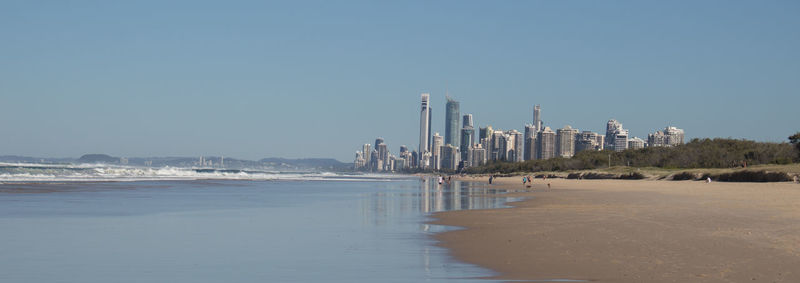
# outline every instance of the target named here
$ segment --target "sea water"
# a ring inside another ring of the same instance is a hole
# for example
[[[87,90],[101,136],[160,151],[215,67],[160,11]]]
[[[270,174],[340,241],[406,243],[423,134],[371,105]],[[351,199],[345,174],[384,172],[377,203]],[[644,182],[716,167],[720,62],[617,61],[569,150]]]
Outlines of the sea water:
[[[453,260],[445,249],[436,246],[430,235],[450,228],[426,224],[432,211],[498,208],[511,199],[488,187],[458,182],[440,185],[434,182],[411,179],[286,181],[222,180],[169,180],[122,182],[17,183],[0,185],[0,282],[305,282],[324,281],[347,282],[464,282],[492,275],[488,270]]]

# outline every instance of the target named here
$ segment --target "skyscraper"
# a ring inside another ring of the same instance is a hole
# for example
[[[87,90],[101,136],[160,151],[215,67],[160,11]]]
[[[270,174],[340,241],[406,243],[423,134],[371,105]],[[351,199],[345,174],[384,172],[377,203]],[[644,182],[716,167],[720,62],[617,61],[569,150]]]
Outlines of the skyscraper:
[[[640,138],[636,137],[634,137],[628,140],[628,148],[631,149],[641,149],[645,147],[645,141]]]
[[[508,159],[513,162],[523,162],[524,142],[524,138],[522,133],[516,130],[510,130],[507,134],[509,135],[511,140],[513,140],[513,144],[512,149],[509,149],[509,153],[510,157]]]
[[[460,143],[461,161],[468,161],[469,149],[475,142],[475,133],[472,118],[472,114],[467,114],[463,116],[463,127],[461,130],[461,138]]]
[[[470,159],[468,164],[471,166],[480,166],[485,164],[487,159],[486,158],[486,150],[481,146],[483,145],[479,144],[474,147],[470,149]]]
[[[463,117],[462,127],[474,127],[473,122],[473,115],[471,114],[465,114]]]
[[[365,161],[365,165],[367,165],[371,164],[371,151],[372,153],[371,145],[369,144],[364,144],[362,150],[362,156]]]
[[[383,171],[388,170],[389,160],[389,153],[388,146],[384,143],[380,143],[376,149],[378,153],[378,158],[379,162],[376,171]]]
[[[379,145],[384,143],[384,139],[381,137],[377,137],[375,141],[374,147],[377,151]]]
[[[605,136],[598,133],[596,136],[596,141],[597,150],[599,150],[601,151],[605,149]]]
[[[545,127],[542,131],[538,133],[537,140],[537,159],[547,159],[555,157],[556,133],[549,127]]]
[[[365,166],[365,161],[363,157],[363,155],[361,151],[357,151],[356,154],[354,162],[354,168],[355,170],[359,170],[363,167]]]
[[[628,148],[628,144],[629,134],[627,130],[621,128],[617,130],[613,136],[613,149],[618,152],[626,150]]]
[[[486,151],[486,156],[487,160],[492,160],[490,156],[491,156],[492,146],[492,138],[494,130],[491,126],[485,126],[487,127],[480,128],[479,131],[479,138],[477,142],[481,143],[483,147]]]
[[[504,132],[500,130],[495,130],[492,134],[489,143],[491,147],[486,150],[489,155],[489,159],[493,161],[500,160],[505,160],[507,149],[506,150],[507,145],[506,138]]]
[[[492,132],[491,126],[486,126],[488,127],[481,127],[479,128],[478,141],[480,142],[482,140],[491,136]]]
[[[616,120],[612,119],[607,122],[607,126],[605,138],[606,148],[610,149],[614,149],[615,141],[615,135],[618,130],[622,130],[622,124]],[[626,143],[625,147],[627,147],[627,141],[626,139]]]
[[[532,160],[536,159],[536,150],[535,146],[536,136],[536,129],[534,125],[530,124],[525,126],[524,137],[523,135],[524,141],[523,160]]]
[[[460,119],[459,108],[459,102],[447,97],[446,109],[445,126],[445,134],[444,141],[445,145],[450,144],[448,145],[459,146],[459,123]]]
[[[657,131],[653,134],[649,134],[647,144],[649,147],[668,146],[676,146],[684,143],[684,130],[672,126],[668,126],[662,131]]]
[[[543,123],[541,119],[541,110],[540,105],[536,104],[538,105],[534,105],[533,112],[533,125],[535,129],[535,133],[537,133],[543,130]]]
[[[570,125],[567,125],[563,128],[557,130],[556,152],[556,156],[568,158],[573,156],[575,152],[575,139],[579,132],[577,129],[573,129]]]
[[[441,169],[441,160],[442,156],[441,152],[443,144],[443,138],[438,132],[434,134],[433,139],[431,157],[431,166],[436,170]]]
[[[454,170],[458,169],[459,157],[458,148],[454,146],[448,144],[441,147],[441,169]]]
[[[604,136],[600,135],[597,133],[589,131],[584,131],[577,135],[575,146],[575,153],[587,150],[602,150],[602,141]]]
[[[431,126],[431,117],[432,119],[430,100],[430,93],[421,93],[420,130],[419,148],[418,151],[421,157],[425,152],[430,152]],[[423,168],[427,166],[427,161],[420,159],[419,166]]]
[[[684,143],[684,139],[685,133],[683,129],[676,128],[676,127],[675,127],[670,126],[666,127],[664,132],[667,138],[666,143],[671,146],[675,146],[680,145]]]
[[[370,166],[369,166],[371,171],[378,171],[378,168],[380,168],[382,164],[382,162],[379,157],[379,154],[377,150],[373,149],[371,153],[370,161],[371,160]]]

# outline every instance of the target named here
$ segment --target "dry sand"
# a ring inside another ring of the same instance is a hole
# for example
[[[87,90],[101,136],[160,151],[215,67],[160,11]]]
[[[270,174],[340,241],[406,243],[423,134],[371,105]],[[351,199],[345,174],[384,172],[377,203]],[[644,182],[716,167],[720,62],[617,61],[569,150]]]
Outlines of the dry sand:
[[[607,282],[800,282],[800,185],[791,183],[733,183],[682,181],[583,180],[548,179],[553,188],[548,190],[541,179],[535,179],[533,191],[519,194],[531,198],[514,204],[511,209],[453,211],[435,214],[437,224],[460,226],[468,229],[437,234],[437,239],[458,259],[494,270],[499,274],[495,279],[520,280],[574,279]],[[498,179],[493,186],[523,189],[520,177]]]

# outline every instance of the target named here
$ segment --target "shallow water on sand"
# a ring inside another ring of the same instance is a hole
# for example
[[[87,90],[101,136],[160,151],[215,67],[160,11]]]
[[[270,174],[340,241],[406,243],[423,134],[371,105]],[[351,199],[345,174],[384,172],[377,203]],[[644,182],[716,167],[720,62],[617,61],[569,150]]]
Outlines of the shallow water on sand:
[[[457,182],[445,186],[415,179],[376,182],[322,181],[307,182],[287,181],[181,181],[0,185],[0,282],[240,282],[379,281],[383,282],[446,281],[462,281],[493,275],[485,269],[452,260],[444,249],[435,246],[429,235],[449,228],[424,223],[431,212],[464,209],[481,209],[501,207],[511,198],[495,196],[500,192],[476,185]]]

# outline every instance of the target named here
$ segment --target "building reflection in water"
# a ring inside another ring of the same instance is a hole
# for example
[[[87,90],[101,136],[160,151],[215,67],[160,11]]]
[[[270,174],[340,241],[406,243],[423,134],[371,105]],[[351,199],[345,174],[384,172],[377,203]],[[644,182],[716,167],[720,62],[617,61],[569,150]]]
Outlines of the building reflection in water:
[[[384,225],[389,218],[408,216],[413,217],[426,216],[431,213],[444,211],[478,209],[488,209],[506,207],[505,203],[516,199],[502,196],[506,191],[493,188],[485,184],[470,182],[454,181],[450,183],[438,184],[435,179],[431,178],[424,181],[407,181],[400,184],[394,183],[389,189],[370,194],[362,199],[362,218],[364,222],[373,225]]]
[[[446,231],[451,228],[438,225],[432,225],[424,223],[431,213],[444,211],[478,209],[488,209],[505,207],[507,202],[519,199],[503,196],[506,192],[481,183],[454,181],[450,183],[438,184],[434,178],[429,178],[423,181],[422,179],[397,182],[376,183],[376,192],[362,195],[361,209],[362,219],[365,227],[380,227],[394,231],[396,226],[411,225],[419,225],[422,234],[412,235],[394,235],[400,237],[422,237],[430,243],[420,248],[421,263],[427,275],[431,277],[436,269],[431,267],[432,262],[431,258],[441,256],[436,254],[445,252],[438,248],[433,246],[433,240],[423,236],[426,234]]]

